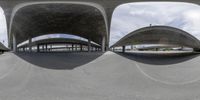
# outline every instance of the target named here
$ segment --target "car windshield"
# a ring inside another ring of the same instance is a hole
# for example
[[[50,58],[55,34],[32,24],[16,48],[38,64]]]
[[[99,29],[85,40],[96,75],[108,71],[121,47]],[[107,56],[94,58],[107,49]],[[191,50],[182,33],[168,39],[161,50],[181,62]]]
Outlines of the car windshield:
[[[105,0],[101,1],[95,0],[63,0],[59,1],[51,0],[50,1],[44,0],[0,0],[0,100],[94,100],[200,100],[200,55],[200,8],[198,0],[183,0],[180,2],[177,0],[170,1],[136,0]]]

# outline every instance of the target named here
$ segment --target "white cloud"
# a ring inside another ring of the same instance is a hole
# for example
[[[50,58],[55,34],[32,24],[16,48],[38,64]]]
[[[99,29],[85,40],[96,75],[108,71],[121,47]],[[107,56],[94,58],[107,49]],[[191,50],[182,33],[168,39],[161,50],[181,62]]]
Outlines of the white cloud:
[[[0,42],[4,44],[6,46],[8,46],[8,41],[7,30],[7,26],[5,17],[4,12],[1,7],[0,9]]]
[[[110,45],[114,44],[116,42],[121,38],[127,34],[133,31],[142,27],[149,26],[150,24],[155,25],[163,25],[170,26],[182,29],[190,33],[199,39],[200,39],[200,27],[200,6],[193,4],[188,3],[168,2],[142,2],[140,3],[131,3],[122,5],[116,8],[116,9],[113,14],[111,25],[110,40]]]

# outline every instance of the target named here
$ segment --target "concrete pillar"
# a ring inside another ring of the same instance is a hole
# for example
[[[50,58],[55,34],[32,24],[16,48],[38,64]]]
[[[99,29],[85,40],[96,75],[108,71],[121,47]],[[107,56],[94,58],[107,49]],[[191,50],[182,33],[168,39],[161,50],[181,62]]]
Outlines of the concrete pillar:
[[[115,47],[111,48],[113,49],[113,52],[115,52]]]
[[[132,44],[131,46],[131,50],[135,49],[134,48]]]
[[[158,50],[158,48],[154,48],[156,49],[157,52]]]
[[[44,44],[42,44],[42,52],[44,52]]]
[[[84,50],[82,48],[82,44],[80,44],[80,51]]]
[[[72,51],[74,51],[74,44],[72,44]]]
[[[94,47],[94,51],[97,51],[96,47]]]
[[[77,44],[75,44],[75,51],[77,51]]]
[[[88,52],[91,52],[91,41],[92,40],[88,39]]]
[[[124,54],[125,50],[125,46],[122,46],[122,51]]]
[[[27,39],[29,40],[29,45],[28,43],[29,51],[30,52],[32,52],[32,45],[31,47],[32,43],[32,38]]]
[[[103,36],[102,39],[102,52],[105,52],[105,36]]]
[[[48,47],[46,43],[45,45],[45,49],[46,53],[48,51]]]
[[[98,47],[95,47],[95,51],[98,51]]]
[[[17,47],[16,38],[14,34],[13,35],[13,51],[16,52],[17,51]]]
[[[68,49],[68,45],[66,43],[65,47],[66,45],[66,51],[70,51]]]
[[[37,52],[40,52],[40,46],[41,45],[37,44]]]
[[[89,51],[93,52],[93,46],[92,45],[90,49],[92,49]]]
[[[51,43],[49,51],[52,51],[52,45]]]
[[[22,48],[21,46],[21,51],[24,52],[25,51],[23,46]]]

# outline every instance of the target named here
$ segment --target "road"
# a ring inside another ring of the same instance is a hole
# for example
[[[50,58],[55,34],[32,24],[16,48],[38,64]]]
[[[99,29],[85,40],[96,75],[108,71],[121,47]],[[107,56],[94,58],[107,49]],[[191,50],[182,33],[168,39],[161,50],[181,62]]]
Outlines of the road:
[[[200,56],[195,55],[176,57],[164,57],[147,55],[142,55],[115,53],[109,51],[103,54],[101,53],[55,53],[57,54],[43,53],[38,54],[34,53],[30,54],[24,53],[19,53],[15,54],[10,52],[0,55],[0,99],[3,100],[200,100]],[[59,66],[57,70],[55,66]]]

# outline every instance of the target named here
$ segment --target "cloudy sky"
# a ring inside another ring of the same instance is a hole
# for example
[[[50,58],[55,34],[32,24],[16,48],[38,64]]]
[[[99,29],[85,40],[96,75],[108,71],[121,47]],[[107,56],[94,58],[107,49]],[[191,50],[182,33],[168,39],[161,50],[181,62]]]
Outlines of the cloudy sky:
[[[127,34],[137,29],[148,26],[151,24],[154,25],[163,25],[175,27],[186,31],[190,33],[199,39],[200,39],[200,6],[193,4],[186,3],[166,2],[162,2],[158,3],[154,2],[147,2],[145,3],[131,3],[122,5],[116,8],[113,14],[113,16],[111,24],[111,30],[110,35],[111,33],[110,40],[110,45],[114,44],[116,42],[121,38]],[[8,44],[7,40],[7,36],[6,23],[3,10],[1,8],[0,11],[0,42],[7,46]],[[56,35],[56,37],[74,37],[72,36]],[[53,37],[51,36],[44,36],[47,37]]]
[[[151,24],[154,25],[163,25],[175,27],[186,31],[190,33],[199,39],[200,39],[200,6],[193,4],[185,3],[159,2],[161,3],[151,2],[148,2],[144,3],[131,3],[122,5],[116,8],[113,14],[112,20],[111,27],[110,46],[116,42],[121,38],[127,34],[137,29],[148,26]]]
[[[0,9],[0,42],[7,46],[8,44],[7,33],[7,29],[6,22],[3,10],[2,9],[1,7]]]

